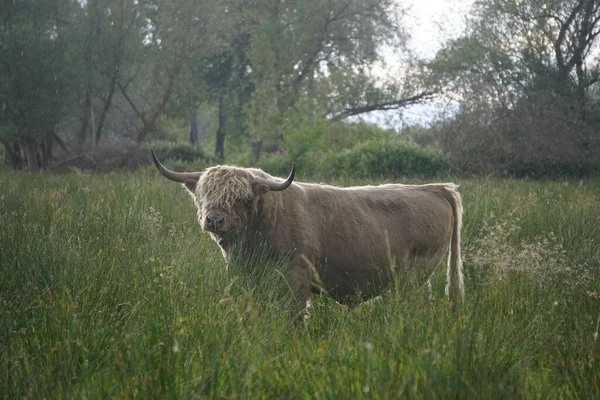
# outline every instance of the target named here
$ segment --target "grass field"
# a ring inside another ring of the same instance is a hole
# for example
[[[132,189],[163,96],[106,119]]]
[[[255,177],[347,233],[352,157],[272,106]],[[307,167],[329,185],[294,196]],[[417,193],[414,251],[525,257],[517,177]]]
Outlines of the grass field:
[[[299,327],[283,301],[268,285],[253,285],[240,274],[227,274],[219,249],[200,230],[191,200],[182,188],[149,170],[133,173],[46,175],[0,171],[0,395],[5,399],[30,398],[332,398],[600,398],[600,180],[545,182],[488,179],[458,180],[465,207],[463,247],[467,301],[456,309],[444,298],[445,270],[440,267],[433,277],[433,298],[423,289],[398,287],[379,300],[348,311],[326,298],[314,298],[309,320]]]

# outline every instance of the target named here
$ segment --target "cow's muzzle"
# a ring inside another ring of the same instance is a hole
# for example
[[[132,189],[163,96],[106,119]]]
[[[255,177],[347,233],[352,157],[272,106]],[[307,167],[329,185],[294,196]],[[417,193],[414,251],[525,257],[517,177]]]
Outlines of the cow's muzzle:
[[[225,217],[221,215],[215,214],[211,214],[213,215],[207,215],[204,222],[204,228],[209,231],[217,233],[218,232],[222,232],[225,225]]]

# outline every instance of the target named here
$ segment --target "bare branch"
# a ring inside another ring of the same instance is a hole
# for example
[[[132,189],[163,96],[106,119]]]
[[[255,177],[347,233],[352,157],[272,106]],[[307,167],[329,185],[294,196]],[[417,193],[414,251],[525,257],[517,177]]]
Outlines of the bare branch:
[[[123,96],[133,110],[140,119],[141,119],[143,124],[146,125],[147,123],[144,113],[139,110],[135,104],[135,103],[130,97],[127,92],[126,87],[122,85],[120,81],[118,81],[117,84]]]
[[[432,97],[435,93],[424,91],[408,98],[400,99],[387,102],[368,104],[363,106],[353,107],[349,107],[345,109],[331,118],[332,121],[339,121],[351,116],[353,116],[375,111],[397,110],[406,107],[410,105],[419,103]]]
[[[573,68],[572,59],[565,65],[564,55],[561,47],[567,36],[569,30],[578,13],[580,12],[584,5],[585,0],[580,0],[575,8],[571,12],[569,16],[565,22],[561,27],[556,42],[554,43],[554,47],[557,63],[562,75],[564,76],[568,75],[572,68]]]

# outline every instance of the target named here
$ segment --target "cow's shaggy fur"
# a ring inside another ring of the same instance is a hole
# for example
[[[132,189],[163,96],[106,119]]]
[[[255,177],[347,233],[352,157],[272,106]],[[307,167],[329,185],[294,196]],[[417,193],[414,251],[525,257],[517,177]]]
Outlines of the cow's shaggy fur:
[[[272,191],[265,182],[277,182],[277,179],[258,169],[223,166],[214,166],[198,174],[196,180],[185,179],[185,184],[197,204],[199,222],[220,245],[225,256],[231,251],[232,239],[244,231],[265,241],[274,249],[290,256],[293,262],[288,274],[297,288],[301,308],[305,307],[311,291],[317,285],[342,304],[369,298],[381,294],[395,274],[417,283],[426,281],[448,251],[448,261],[446,294],[457,300],[464,296],[460,241],[463,207],[456,185],[449,183],[421,185],[392,184],[344,188],[320,184],[293,182],[286,190]],[[225,222],[223,230],[209,229],[205,219],[210,215],[223,217]],[[167,176],[164,167],[155,160],[161,172]],[[252,241],[245,241],[246,245],[252,246]]]
[[[238,168],[226,166],[215,166],[207,169],[202,175],[194,193],[200,204],[204,205],[208,208],[219,208],[231,210],[236,201],[252,199],[254,195],[251,184],[259,170],[246,170]],[[222,182],[227,182],[228,186],[223,186]]]

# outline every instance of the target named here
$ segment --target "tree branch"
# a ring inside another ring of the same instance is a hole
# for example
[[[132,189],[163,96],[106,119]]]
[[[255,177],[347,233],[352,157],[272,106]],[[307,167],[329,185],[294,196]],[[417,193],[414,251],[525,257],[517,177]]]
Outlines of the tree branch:
[[[560,71],[563,77],[569,74],[573,66],[570,61],[566,66],[565,64],[564,57],[561,46],[565,39],[572,23],[579,12],[580,12],[584,5],[584,0],[580,0],[576,6],[571,12],[564,24],[561,27],[556,41],[554,44],[554,49],[557,62]]]
[[[133,101],[128,95],[126,90],[126,86],[123,86],[119,80],[117,84],[123,96],[133,110],[136,114],[142,121],[142,122],[145,126],[147,123],[146,119],[144,115],[137,107]]]
[[[395,100],[387,102],[368,104],[363,106],[353,107],[348,107],[331,118],[331,121],[339,121],[348,117],[375,111],[397,110],[406,107],[410,105],[419,103],[424,100],[432,97],[434,93],[432,92],[425,91],[407,98]]]

